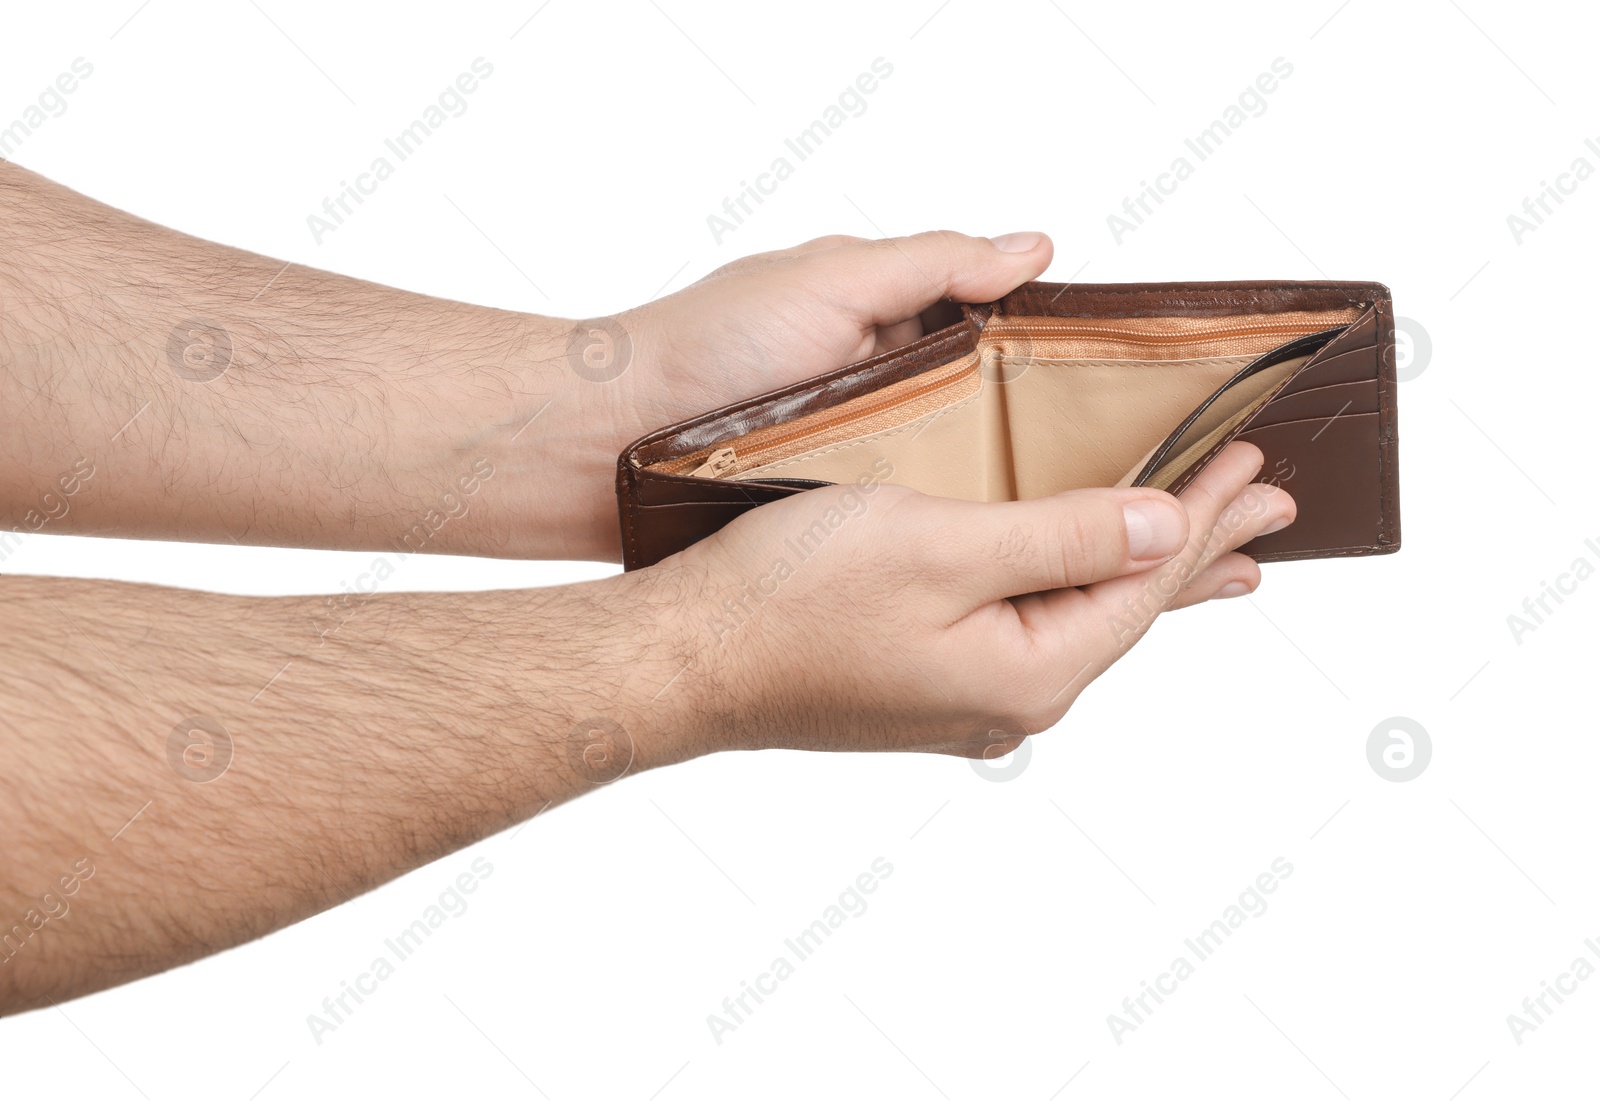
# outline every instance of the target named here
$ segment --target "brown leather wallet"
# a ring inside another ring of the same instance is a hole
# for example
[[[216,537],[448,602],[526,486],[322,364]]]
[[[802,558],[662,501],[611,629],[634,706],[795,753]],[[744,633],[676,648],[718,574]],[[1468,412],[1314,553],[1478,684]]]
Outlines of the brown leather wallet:
[[[1024,500],[1080,487],[1134,485],[1181,492],[1230,440],[1248,439],[1266,455],[1260,480],[1284,486],[1299,506],[1296,523],[1241,548],[1259,561],[1382,554],[1400,546],[1393,311],[1388,288],[1374,282],[1218,282],[1117,285],[1027,283],[997,302],[962,306],[962,320],[904,346],[837,371],[658,430],[631,444],[619,458],[617,483],[625,568],[646,567],[696,542],[753,507],[828,483],[883,481],[945,496],[982,501]]]

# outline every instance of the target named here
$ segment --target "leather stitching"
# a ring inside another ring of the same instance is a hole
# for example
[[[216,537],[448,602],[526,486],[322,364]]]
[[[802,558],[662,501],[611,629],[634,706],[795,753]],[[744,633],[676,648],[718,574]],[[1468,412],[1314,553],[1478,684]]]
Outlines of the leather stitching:
[[[1379,442],[1378,453],[1380,484],[1380,542],[1391,543],[1391,526],[1390,453],[1394,445],[1394,404],[1389,399],[1392,388],[1393,334],[1392,304],[1386,299],[1377,302],[1377,334],[1379,385]],[[1387,365],[1384,358],[1387,351],[1388,357]]]

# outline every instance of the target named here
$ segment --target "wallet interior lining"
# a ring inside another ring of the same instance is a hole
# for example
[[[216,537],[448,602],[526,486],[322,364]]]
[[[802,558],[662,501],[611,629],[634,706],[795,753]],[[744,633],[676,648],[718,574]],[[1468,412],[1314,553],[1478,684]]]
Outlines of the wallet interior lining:
[[[1245,421],[1310,357],[1302,355],[1240,377],[1246,366],[1293,339],[1355,321],[1355,309],[1225,317],[1165,317],[1118,319],[994,317],[984,328],[974,353],[826,410],[726,440],[707,452],[651,465],[665,472],[744,480],[779,478],[845,482],[868,476],[944,496],[990,501],[1027,499],[1075,488],[1130,484],[1165,442],[1164,459],[1144,483],[1163,488]],[[1213,399],[1175,441],[1168,438],[1208,399]]]

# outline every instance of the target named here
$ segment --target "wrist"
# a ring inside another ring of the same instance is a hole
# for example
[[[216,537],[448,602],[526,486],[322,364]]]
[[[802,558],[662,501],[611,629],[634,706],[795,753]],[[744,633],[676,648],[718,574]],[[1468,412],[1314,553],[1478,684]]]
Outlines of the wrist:
[[[579,791],[659,766],[680,762],[721,749],[722,707],[715,693],[706,691],[705,669],[681,620],[693,601],[684,599],[675,579],[632,574],[530,593],[530,607],[512,622],[533,624],[512,652],[539,656],[530,669],[529,704],[546,713],[558,765],[568,772]]]
[[[471,497],[455,505],[464,511],[449,538],[433,549],[490,556],[620,561],[620,544],[615,508],[615,465],[618,452],[639,434],[631,378],[632,347],[626,332],[609,319],[577,321],[483,309],[482,337],[456,348],[423,403],[445,431],[424,432],[429,438],[428,482],[446,492],[476,463],[491,468]],[[405,466],[404,441],[397,441],[397,465]]]
[[[391,511],[406,548],[471,555],[549,559],[616,559],[605,543],[616,543],[614,511],[605,508],[605,525],[597,522],[596,500],[610,503],[615,451],[582,401],[582,389],[564,363],[571,323],[560,319],[465,306],[467,318],[451,328],[459,336],[439,355],[433,379],[419,388],[413,380],[393,379],[389,405],[410,404],[414,413],[390,433],[385,465],[398,492]]]

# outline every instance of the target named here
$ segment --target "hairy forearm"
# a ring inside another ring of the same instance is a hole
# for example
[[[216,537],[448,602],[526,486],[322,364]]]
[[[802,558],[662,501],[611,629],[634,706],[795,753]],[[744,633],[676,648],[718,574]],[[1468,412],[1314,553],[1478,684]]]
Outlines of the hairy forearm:
[[[598,387],[580,385],[565,361],[571,323],[430,298],[294,265],[189,237],[114,210],[8,163],[0,162],[0,464],[0,528],[348,548],[387,548],[538,557],[603,557],[617,539],[573,485],[604,490],[616,448],[609,439]]]
[[[11,577],[0,581],[0,637],[9,640],[0,669],[0,836],[0,1013],[43,1005],[173,966],[285,926],[618,776],[687,756],[694,737],[661,690],[677,669],[645,599],[618,596],[627,579],[534,592],[379,595],[343,609],[337,632],[322,631],[326,610],[318,598],[243,598],[113,583]]]

